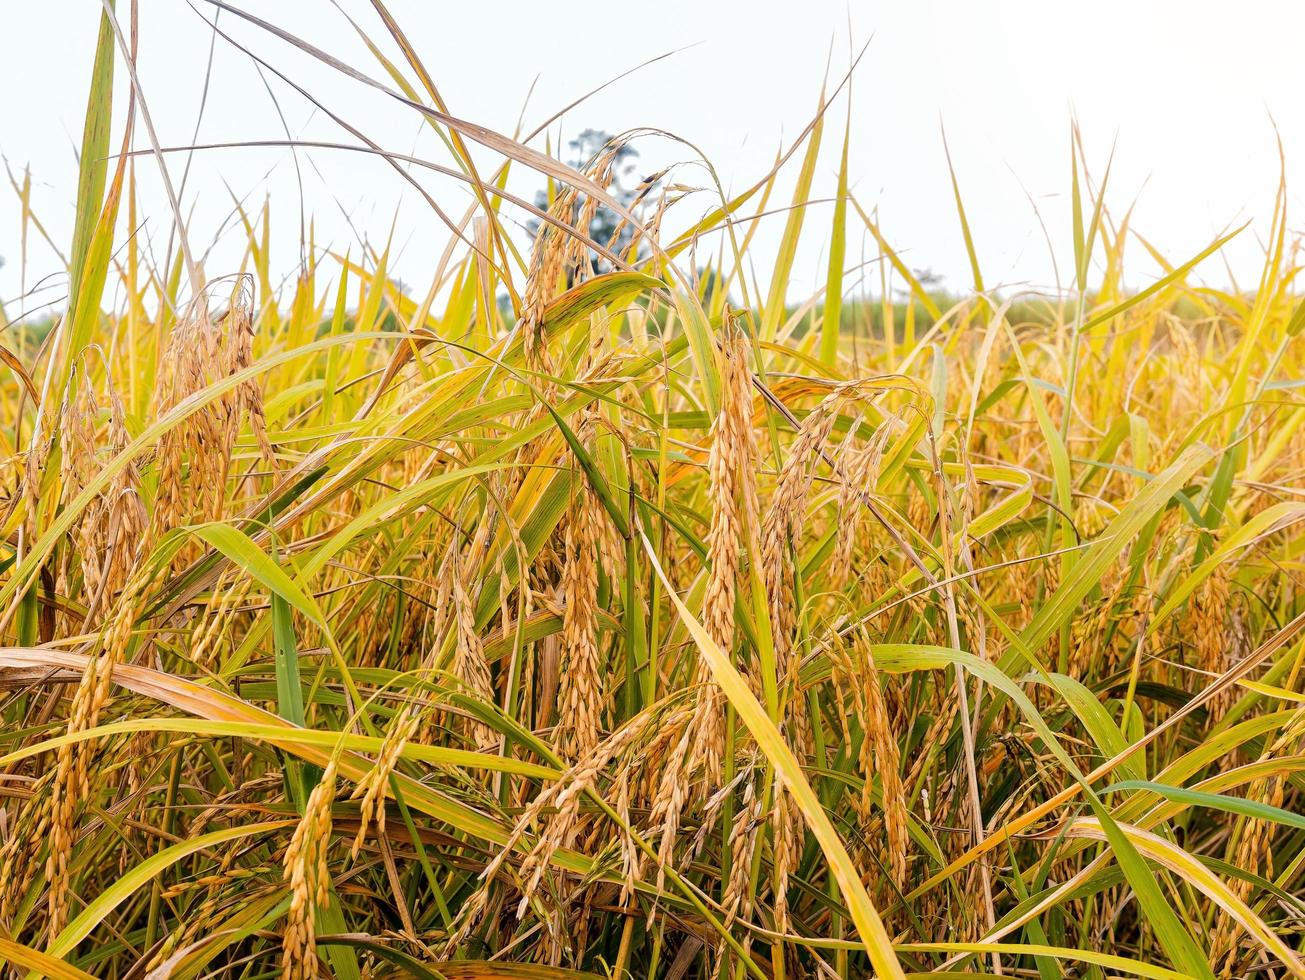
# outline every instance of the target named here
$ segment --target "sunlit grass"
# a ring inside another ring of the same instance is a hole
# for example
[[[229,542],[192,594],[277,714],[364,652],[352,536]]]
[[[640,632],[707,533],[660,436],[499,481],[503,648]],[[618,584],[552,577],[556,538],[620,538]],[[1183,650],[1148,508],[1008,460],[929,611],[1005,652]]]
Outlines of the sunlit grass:
[[[610,152],[577,172],[451,114],[396,24],[376,43],[378,76],[446,139],[446,167],[474,190],[426,284],[401,291],[385,250],[313,253],[291,286],[278,292],[265,241],[279,206],[243,216],[248,245],[240,268],[206,270],[181,235],[167,267],[153,267],[123,225],[137,223],[133,144],[108,96],[129,42],[106,17],[90,91],[66,307],[51,325],[11,324],[1,337],[0,437],[6,457],[0,665],[0,960],[50,976],[764,977],[937,975],[1296,975],[1303,896],[1301,562],[1305,459],[1295,255],[1281,186],[1254,294],[1196,286],[1193,273],[1227,238],[1158,260],[1161,278],[1125,287],[1127,229],[1072,151],[1074,291],[1052,297],[987,292],[956,179],[956,202],[977,291],[947,296],[917,278],[849,187],[844,150],[834,209],[803,209],[837,114],[823,111],[786,154],[795,205],[775,213],[782,169],[704,208],[682,236],[661,232],[671,177],[627,209],[608,194]],[[523,251],[504,220],[503,171],[473,166],[470,142],[550,181],[541,234]],[[796,304],[788,289],[798,243],[815,239],[829,258],[825,290]],[[880,249],[874,300],[854,290],[843,237],[864,232]],[[623,254],[580,233],[600,199],[637,232]],[[751,245],[758,220],[784,224],[776,257]],[[136,107],[136,146],[151,147]]]

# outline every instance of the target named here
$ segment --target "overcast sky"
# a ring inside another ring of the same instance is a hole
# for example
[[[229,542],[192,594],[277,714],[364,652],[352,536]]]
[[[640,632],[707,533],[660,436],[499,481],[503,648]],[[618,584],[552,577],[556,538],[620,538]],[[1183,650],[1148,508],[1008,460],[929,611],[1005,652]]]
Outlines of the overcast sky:
[[[509,0],[457,3],[389,0],[453,113],[510,134],[524,117],[526,130],[596,86],[659,54],[675,53],[613,84],[568,113],[550,132],[565,139],[584,128],[666,130],[697,148],[650,135],[637,141],[644,172],[681,160],[680,183],[707,184],[706,171],[691,164],[700,150],[734,190],[750,185],[812,117],[823,81],[844,74],[853,49],[869,46],[852,82],[851,181],[859,201],[879,209],[884,231],[912,267],[933,269],[958,288],[970,279],[939,134],[944,125],[987,281],[1013,288],[1054,285],[1052,258],[1035,205],[1064,271],[1069,250],[1070,121],[1078,118],[1095,178],[1116,145],[1107,201],[1118,215],[1137,199],[1132,225],[1176,261],[1185,260],[1230,225],[1256,219],[1226,260],[1202,267],[1210,282],[1252,284],[1279,170],[1274,124],[1286,149],[1289,182],[1305,148],[1304,85],[1305,5],[1287,0],[1097,0],[1091,4],[1038,0],[851,0],[668,0],[639,4],[575,5]],[[210,274],[226,272],[239,254],[239,231],[229,224],[234,200],[255,209],[272,200],[274,269],[292,275],[298,261],[299,200],[315,222],[317,247],[347,248],[361,235],[382,243],[393,229],[401,278],[423,287],[448,235],[438,217],[395,172],[373,157],[326,150],[290,150],[244,147],[196,153],[184,189],[194,246],[218,242],[206,265]],[[164,145],[286,138],[356,142],[326,115],[211,29],[215,9],[203,0],[141,0],[140,79]],[[0,67],[0,152],[16,176],[31,167],[34,210],[62,251],[71,237],[76,163],[99,8],[95,0],[0,3],[0,30],[8,40]],[[226,12],[217,24],[385,148],[449,162],[440,145],[411,111],[345,78]],[[380,42],[385,28],[364,0],[238,1],[373,76],[384,75],[344,14]],[[0,187],[0,295],[13,315],[21,310],[19,202],[5,181]],[[811,210],[789,295],[807,295],[823,283],[829,204]],[[140,162],[142,236],[161,256],[172,218],[152,162]],[[845,102],[833,107],[812,197],[828,197],[834,188]],[[461,214],[468,191],[454,180],[424,176],[421,182],[444,208]],[[32,235],[25,286],[59,270],[57,258]],[[762,280],[785,219],[780,214],[758,236],[756,265]],[[1142,286],[1156,271],[1135,242],[1130,283]],[[681,224],[712,207],[704,194],[678,206]],[[510,186],[528,197],[543,181],[518,167]],[[26,308],[63,297],[56,275]],[[194,135],[211,45],[212,71],[206,109]],[[849,234],[849,263],[869,246],[857,228]],[[788,202],[796,165],[774,200]],[[168,160],[179,182],[185,157]]]

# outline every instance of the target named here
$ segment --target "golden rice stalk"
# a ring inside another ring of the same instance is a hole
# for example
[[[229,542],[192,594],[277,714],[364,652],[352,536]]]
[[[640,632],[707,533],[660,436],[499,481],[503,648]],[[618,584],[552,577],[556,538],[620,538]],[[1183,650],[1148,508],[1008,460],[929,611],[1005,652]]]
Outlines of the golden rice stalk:
[[[712,506],[711,526],[707,538],[709,575],[704,601],[704,627],[723,651],[732,649],[735,625],[734,603],[745,541],[755,554],[759,504],[756,483],[757,452],[752,423],[750,344],[732,314],[723,333],[721,348],[721,409],[712,425],[708,467],[708,493]]]
[[[752,871],[759,843],[763,837],[766,820],[762,806],[764,799],[756,790],[756,781],[751,772],[742,780],[743,791],[739,801],[739,807],[730,828],[730,861],[728,877],[723,881],[722,907],[725,911],[722,920],[725,929],[730,930],[740,920],[746,923],[751,919],[753,910]],[[714,955],[718,963],[728,963],[731,949],[722,936],[717,942]],[[740,938],[745,953],[751,950],[751,930],[745,930]]]
[[[814,740],[806,699],[800,692],[796,683],[800,658],[793,656],[797,623],[796,590],[797,563],[792,559],[802,536],[802,523],[814,474],[814,467],[832,430],[841,393],[835,392],[822,401],[805,419],[781,469],[771,503],[763,523],[761,537],[762,574],[767,595],[777,683],[788,687],[792,694],[785,700],[790,742],[798,753],[805,753]]]
[[[356,859],[370,826],[374,823],[378,837],[385,833],[385,798],[389,781],[404,748],[413,737],[422,721],[422,712],[410,705],[405,707],[392,719],[380,748],[376,762],[357,782],[350,799],[361,799],[359,827],[351,847],[351,859]]]
[[[887,864],[891,871],[894,883],[900,888],[905,884],[909,840],[905,789],[900,774],[900,752],[897,740],[891,728],[879,674],[870,645],[863,632],[856,633],[857,661],[861,683],[860,698],[864,706],[864,737],[860,752],[860,761],[864,780],[861,807],[863,813],[869,813],[872,771],[879,773],[886,840]]]
[[[707,544],[708,577],[703,604],[704,625],[719,648],[728,653],[732,651],[735,631],[735,604],[745,541],[750,555],[758,556],[757,452],[752,425],[750,350],[746,336],[734,315],[727,314],[721,340],[721,406],[712,427],[708,464],[708,495],[712,508]],[[691,717],[667,757],[652,808],[653,823],[659,829],[659,888],[664,883],[661,869],[672,864],[680,820],[699,775],[717,780],[725,744],[723,696],[705,659],[698,660],[694,684],[698,694]]]
[[[757,556],[758,510],[756,479],[757,453],[752,424],[751,373],[748,362],[750,354],[747,339],[733,315],[727,318],[721,346],[722,385],[721,408],[713,424],[708,464],[708,495],[712,505],[711,523],[707,539],[708,578],[703,603],[704,627],[720,649],[728,654],[732,651],[735,631],[735,603],[742,562],[742,546],[746,540],[750,555]],[[724,750],[723,697],[704,658],[699,660],[696,668],[697,708],[691,728],[691,758],[683,778],[691,779],[696,772],[716,773]]]
[[[263,415],[261,391],[252,378],[208,403],[162,434],[157,448],[159,487],[152,521],[158,534],[185,523],[220,519],[225,509],[227,483],[239,429],[246,415],[268,463],[274,459]],[[215,321],[197,299],[172,332],[161,361],[155,400],[155,416],[161,416],[215,383],[252,365],[252,297],[242,278],[226,314]],[[179,562],[194,555],[177,556]]]
[[[604,516],[602,504],[582,476],[581,484],[573,500],[565,534],[565,562],[562,575],[562,585],[565,602],[562,635],[562,665],[560,673],[559,710],[555,739],[559,754],[565,759],[580,760],[597,745],[600,736],[603,685],[600,668],[597,632],[598,554]],[[592,445],[593,413],[582,420],[577,433],[583,445]]]
[[[813,465],[829,436],[836,417],[835,406],[839,397],[837,393],[827,398],[806,417],[781,469],[774,494],[763,525],[761,544],[763,572],[770,609],[771,624],[778,670],[781,677],[787,676],[796,623],[794,565],[790,558],[790,546],[799,535],[813,476]]]
[[[909,493],[907,509],[907,523],[925,538],[931,538],[936,523],[937,511],[934,504],[928,497],[923,490],[913,486]]]
[[[693,787],[688,769],[697,723],[698,709],[695,705],[693,713],[678,730],[678,737],[668,757],[663,761],[660,783],[651,805],[651,821],[659,835],[657,888],[664,888],[665,868],[672,866],[680,823]]]
[[[854,443],[860,423],[860,418],[853,420],[839,456],[842,462],[837,511],[840,524],[830,565],[832,583],[840,587],[846,584],[851,574],[858,527],[865,510],[861,501],[861,495],[872,491],[877,481],[884,446],[892,428],[887,422],[879,426],[875,433],[865,445],[858,448]]]
[[[1104,644],[1125,581],[1121,580],[1119,586],[1102,597],[1092,610],[1079,616],[1072,625],[1069,667],[1070,676],[1085,680],[1093,676],[1094,671],[1108,673],[1113,664],[1106,662],[1108,653]]]
[[[517,908],[518,918],[523,917],[538,889],[557,849],[569,845],[579,831],[581,818],[580,805],[586,794],[593,789],[599,776],[612,759],[619,757],[642,732],[645,723],[640,719],[636,719],[596,745],[533,803],[534,819],[546,808],[554,811],[543,828],[535,845],[521,866],[522,895]],[[543,807],[537,806],[538,799],[547,799]]]
[[[943,688],[938,692],[941,702],[922,744],[927,747],[938,744],[949,735],[957,721],[959,699],[953,696],[948,688]],[[909,772],[905,782],[909,785],[917,785],[926,765],[931,762],[931,752],[924,751],[916,754],[911,763]]]
[[[94,749],[93,743],[89,741],[62,745],[56,750],[55,776],[51,788],[50,836],[45,872],[49,883],[47,926],[51,939],[58,935],[66,922],[69,888],[69,859],[74,843],[77,814],[91,793],[91,766]],[[126,587],[106,633],[100,655],[90,659],[75,692],[67,729],[70,735],[95,727],[111,693],[112,670],[125,656],[136,619],[143,605],[146,587],[151,577],[147,570],[138,570]]]
[[[544,312],[548,304],[558,293],[564,284],[567,247],[567,237],[564,231],[545,220],[540,226],[533,243],[525,288],[523,292],[520,325],[527,364],[534,370],[546,372],[550,370],[551,362],[544,341]],[[560,188],[548,211],[549,216],[563,222],[569,222],[575,199],[575,191],[569,187]]]
[[[315,918],[318,910],[328,905],[330,892],[330,872],[327,859],[332,823],[331,812],[335,796],[336,764],[333,758],[307,800],[304,814],[294,832],[284,857],[284,879],[290,885],[291,899],[283,936],[282,975],[289,980],[312,980],[319,975],[319,963],[316,950]]]
[[[1228,574],[1224,565],[1219,565],[1204,581],[1191,601],[1188,615],[1192,639],[1195,648],[1198,668],[1210,676],[1207,683],[1223,673],[1231,666],[1228,649],[1230,636],[1229,587]],[[1211,716],[1217,723],[1231,705],[1235,692],[1232,687],[1215,696],[1208,705]]]
[[[247,779],[232,789],[220,794],[213,798],[209,806],[197,813],[189,822],[188,833],[192,836],[197,835],[217,817],[233,811],[237,804],[255,799],[259,792],[284,788],[284,773],[278,769],[277,771]]]
[[[359,824],[350,853],[352,860],[356,858],[371,825],[375,822],[377,835],[385,834],[385,794],[404,747],[414,739],[430,741],[432,732],[424,731],[432,712],[408,702],[391,720],[374,766],[356,783],[350,799],[361,799]],[[488,686],[488,667],[484,665],[484,653],[479,636],[472,627],[470,652],[465,652],[466,618],[474,615],[462,579],[457,540],[449,544],[448,558],[443,562],[431,586],[433,609],[427,620],[435,641],[423,667],[428,668],[449,623],[451,604],[456,606],[453,616],[457,619],[458,641],[454,656],[454,673],[470,688],[475,689],[475,680],[470,676],[477,662],[484,667],[484,682]],[[480,745],[479,729],[489,728],[478,723],[474,727]]]
[[[1268,821],[1242,818],[1239,823],[1235,852],[1232,857],[1233,864],[1272,880],[1274,863],[1271,847],[1273,838],[1274,824]],[[1210,954],[1211,963],[1222,971],[1222,976],[1232,976],[1246,952],[1240,941],[1241,927],[1231,916],[1221,915],[1211,941]],[[1248,788],[1248,798],[1276,807],[1282,807],[1285,793],[1284,779],[1275,774],[1256,779]],[[1244,900],[1251,894],[1251,883],[1238,879],[1230,880],[1230,887]]]
[[[154,527],[164,531],[191,521],[213,520],[220,517],[231,448],[225,444],[228,407],[211,403],[166,431],[160,439],[157,452],[159,486],[153,516]],[[220,335],[206,313],[196,303],[175,327],[160,364],[155,413],[160,417],[204,388],[221,375]]]
[[[614,177],[613,167],[616,162],[622,145],[620,141],[612,140],[601,149],[586,170],[586,174],[592,181],[605,190],[610,187]],[[568,236],[567,241],[565,267],[575,283],[581,282],[590,277],[592,273],[589,244],[580,236]],[[574,226],[583,234],[587,234],[597,213],[599,201],[590,194],[581,195]],[[619,227],[613,237],[619,236]]]
[[[762,794],[756,792],[755,780],[747,779],[730,835],[731,849],[730,875],[726,884],[722,902],[725,912],[724,923],[727,928],[739,919],[748,920],[752,914],[750,880],[756,846],[765,823]]]
[[[451,550],[452,590],[457,637],[454,671],[457,677],[471,692],[474,696],[488,704],[494,704],[495,698],[491,676],[475,621],[475,607],[467,591],[456,544]],[[477,721],[470,724],[470,735],[479,749],[489,748],[496,740],[496,732],[487,724]]]
[[[773,911],[776,931],[789,932],[792,926],[789,904],[789,890],[790,878],[801,854],[804,828],[800,814],[795,803],[784,787],[782,777],[776,774],[774,798],[771,813],[771,822],[773,870]]]
[[[522,895],[517,912],[522,915],[540,886],[556,849],[574,837],[579,827],[581,799],[594,787],[600,774],[613,759],[625,756],[642,737],[649,726],[658,716],[653,712],[644,712],[632,719],[601,742],[562,774],[559,779],[540,790],[524,809],[497,855],[488,863],[480,874],[480,885],[463,904],[458,928],[453,931],[444,947],[446,955],[451,955],[464,943],[479,923],[489,906],[490,891],[500,872],[520,844],[548,811],[553,813],[521,868]]]
[[[81,593],[86,609],[81,623],[67,623],[69,632],[78,632],[96,620],[100,607],[121,591],[131,570],[136,566],[147,545],[147,517],[140,493],[140,480],[134,464],[124,467],[82,510],[69,536],[70,552],[75,553],[81,573]],[[95,481],[105,460],[125,449],[130,439],[125,422],[125,410],[109,378],[104,379],[108,394],[107,423],[100,429],[101,406],[95,392],[93,379],[84,363],[72,374],[60,415],[60,497],[66,505]],[[73,594],[68,578],[68,555],[67,551],[60,565],[59,592],[64,595]]]
[[[253,300],[249,277],[240,277],[228,311],[220,321],[226,324],[225,346],[226,362],[225,367],[228,377],[253,365],[254,328],[252,314]],[[275,454],[268,435],[261,388],[254,378],[242,382],[236,392],[227,421],[228,446],[234,444],[243,414],[247,417],[264,459],[271,466],[275,461]]]
[[[1264,878],[1273,880],[1275,865],[1272,844],[1276,825],[1271,821],[1241,817],[1230,843],[1236,846],[1229,858],[1234,866],[1252,871]],[[1211,963],[1222,968],[1222,976],[1232,976],[1245,952],[1240,941],[1241,927],[1231,916],[1221,915],[1211,943]],[[1258,777],[1248,787],[1247,797],[1281,809],[1285,799],[1288,781],[1283,774],[1274,772]],[[1263,752],[1261,758],[1267,760],[1294,752],[1305,728],[1305,716],[1298,714]],[[1229,885],[1239,897],[1246,901],[1251,892],[1252,883],[1234,878]]]
[[[239,575],[233,570],[227,570],[222,573],[209,599],[192,641],[191,660],[200,667],[211,668],[217,661],[219,648],[231,631],[239,608],[248,598],[255,580],[250,575]]]
[[[16,819],[7,822],[5,840],[0,849],[0,925],[12,932],[15,913],[34,880],[39,863],[37,858],[42,847],[47,843],[52,814],[48,789],[55,775],[52,770],[32,784],[32,794],[19,811]]]

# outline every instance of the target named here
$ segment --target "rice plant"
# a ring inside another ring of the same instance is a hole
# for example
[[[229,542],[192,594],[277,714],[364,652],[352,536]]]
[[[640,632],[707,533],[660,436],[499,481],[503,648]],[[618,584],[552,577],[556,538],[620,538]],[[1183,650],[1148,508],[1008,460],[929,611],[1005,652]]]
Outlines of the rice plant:
[[[1012,295],[985,289],[958,192],[958,215],[976,275],[971,295],[943,297],[912,273],[848,182],[846,151],[828,228],[803,209],[837,94],[753,186],[706,203],[663,174],[621,202],[609,191],[623,136],[576,170],[537,150],[538,134],[499,135],[451,112],[400,25],[374,0],[388,34],[369,39],[376,65],[350,67],[286,34],[278,40],[396,98],[445,138],[444,172],[472,191],[421,289],[399,288],[386,250],[360,243],[349,256],[314,250],[284,290],[262,244],[276,208],[242,215],[248,245],[239,268],[209,269],[183,234],[169,263],[154,266],[136,243],[136,171],[166,157],[133,85],[127,107],[112,101],[114,73],[133,75],[133,25],[106,3],[91,80],[66,304],[47,331],[17,320],[0,335],[4,521],[0,577],[0,958],[14,977],[565,977],[1304,976],[1305,599],[1302,595],[1305,439],[1296,253],[1281,185],[1254,293],[1197,286],[1193,272],[1231,237],[1159,262],[1164,274],[1143,289],[1124,288],[1124,245],[1139,241],[1073,150],[1074,285],[1064,296]],[[795,305],[788,284],[799,237],[825,239],[827,287]],[[878,242],[878,299],[857,298],[843,242],[855,232]],[[534,170],[550,189],[538,207],[503,190],[509,168]],[[759,221],[784,222],[782,247],[765,269],[751,241]],[[777,220],[771,190],[794,168],[798,194]],[[505,210],[538,223],[528,251],[512,236]],[[609,240],[589,237],[598,207],[616,216]],[[668,216],[695,210],[685,233],[664,232]]]

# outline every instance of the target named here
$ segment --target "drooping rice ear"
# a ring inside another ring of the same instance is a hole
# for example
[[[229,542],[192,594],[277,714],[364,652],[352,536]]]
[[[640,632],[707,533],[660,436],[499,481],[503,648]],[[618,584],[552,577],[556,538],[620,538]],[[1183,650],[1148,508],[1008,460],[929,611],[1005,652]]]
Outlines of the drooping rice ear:
[[[1272,848],[1276,826],[1272,821],[1242,816],[1229,841],[1229,850],[1235,849],[1231,862],[1234,866],[1253,871],[1264,878],[1272,880],[1276,864]],[[1221,915],[1211,951],[1211,961],[1231,973],[1244,951],[1240,942],[1242,926],[1231,916]],[[1280,809],[1284,804],[1289,780],[1284,774],[1274,772],[1258,776],[1248,787],[1247,797]],[[1305,734],[1305,716],[1298,713],[1264,750],[1261,755],[1262,760],[1298,753]],[[1254,888],[1250,881],[1238,878],[1230,883],[1236,894],[1245,901]]]
[[[240,277],[240,283],[225,317],[226,328],[227,374],[234,374],[253,365],[254,354],[253,296],[245,277]],[[257,379],[251,378],[242,383],[235,394],[236,411],[232,414],[230,424],[238,430],[242,416],[246,416],[266,464],[274,469],[276,462],[275,454],[268,435],[262,388]],[[236,433],[232,433],[229,441],[234,442]]]
[[[275,456],[267,434],[261,391],[256,380],[251,378],[207,403],[161,435],[158,446],[158,488],[152,522],[156,538],[187,522],[219,520],[226,511],[229,477],[241,426],[247,417],[267,465],[275,466]],[[252,296],[242,279],[225,314],[215,321],[200,297],[193,301],[173,328],[160,363],[154,410],[157,418],[215,382],[248,368],[253,362]],[[174,563],[179,566],[195,557],[194,549],[182,549]]]
[[[709,575],[704,601],[704,626],[721,649],[729,652],[734,643],[734,605],[745,542],[754,546],[758,536],[757,451],[752,422],[751,375],[747,337],[732,317],[727,322],[721,345],[721,409],[712,426],[708,466],[708,494],[712,509],[712,519],[707,538]]]
[[[60,745],[56,751],[55,773],[51,788],[50,834],[46,870],[49,885],[47,927],[51,941],[61,932],[67,920],[71,881],[68,860],[73,848],[76,823],[84,802],[90,795],[94,742],[86,741]],[[95,727],[110,698],[112,670],[125,656],[153,574],[142,566],[134,574],[123,591],[104,635],[100,653],[90,658],[76,689],[67,725],[67,734],[75,734]]]
[[[359,827],[351,848],[351,858],[356,859],[370,826],[374,824],[378,836],[385,835],[385,800],[390,778],[405,747],[416,733],[422,721],[422,712],[409,704],[397,713],[388,726],[375,763],[356,784],[350,799],[361,799]]]
[[[328,905],[330,894],[330,872],[327,856],[332,832],[332,807],[334,803],[337,778],[336,762],[333,757],[310,796],[283,858],[283,878],[290,886],[290,901],[283,933],[282,976],[291,980],[313,980],[320,975],[315,926],[318,910]]]
[[[491,676],[475,621],[474,605],[466,587],[459,553],[455,543],[452,549],[452,594],[457,636],[454,671],[459,680],[475,696],[491,706],[495,700]],[[470,722],[469,733],[477,748],[486,749],[495,742],[497,736],[493,729],[482,722]]]
[[[564,601],[558,715],[555,741],[563,758],[574,760],[586,755],[599,742],[604,684],[600,670],[600,652],[597,640],[598,565],[602,526],[606,518],[602,505],[582,474],[576,473],[578,488],[574,494],[565,532],[565,562],[561,576]],[[591,409],[577,428],[577,436],[586,447],[592,445],[594,419]]]
[[[771,624],[778,670],[781,677],[787,673],[796,623],[794,570],[789,549],[801,526],[813,477],[813,467],[834,426],[838,396],[836,392],[820,404],[805,419],[781,469],[771,503],[763,524],[761,539],[763,574],[770,606]]]
[[[249,575],[228,570],[220,576],[205,607],[205,615],[196,627],[190,658],[196,664],[205,668],[211,667],[217,659],[220,647],[231,630],[238,608],[247,600],[255,580]]]
[[[149,520],[142,496],[139,472],[134,464],[122,468],[82,513],[75,532],[76,549],[82,573],[82,594],[86,608],[80,628],[87,631],[98,621],[100,609],[123,591],[131,574],[150,547]],[[103,437],[96,431],[89,433],[94,442],[78,448],[84,459],[80,472],[64,487],[65,498],[81,490],[96,476],[105,458],[123,452],[130,440],[125,421],[125,409],[110,378],[106,377],[108,412]],[[92,418],[99,413],[93,403],[93,395],[87,393],[92,405],[74,414]],[[76,429],[78,424],[70,421],[69,428]],[[89,390],[89,378],[84,378],[85,387]],[[99,444],[106,450],[96,453]]]
[[[865,734],[861,753],[862,775],[864,779],[862,810],[868,813],[872,774],[879,775],[885,839],[884,853],[895,885],[900,889],[905,883],[909,842],[905,788],[902,780],[899,744],[890,722],[879,673],[870,644],[863,631],[857,630],[856,635],[856,662],[863,692]]]
[[[35,881],[40,869],[39,853],[49,840],[53,811],[52,800],[49,791],[55,776],[53,769],[32,783],[32,794],[19,811],[0,849],[0,924],[12,931],[15,917],[22,902]]]
[[[864,520],[865,508],[862,502],[862,495],[872,491],[877,480],[884,446],[893,427],[886,421],[880,425],[871,438],[863,445],[857,446],[856,441],[860,418],[853,421],[838,457],[842,462],[839,483],[837,514],[838,528],[830,570],[834,586],[844,586],[851,575],[859,528]]]
[[[774,786],[774,797],[771,813],[771,823],[773,906],[775,927],[778,931],[787,932],[792,924],[789,902],[790,879],[800,857],[804,830],[801,816],[795,803],[785,787],[782,777],[776,775]]]
[[[1188,616],[1198,669],[1213,677],[1221,676],[1231,665],[1228,657],[1230,616],[1228,571],[1224,565],[1219,565],[1203,582],[1190,602]],[[1230,688],[1211,701],[1208,706],[1214,721],[1221,719],[1233,702],[1235,691]]]
[[[721,345],[721,407],[712,427],[708,466],[708,496],[712,509],[707,544],[708,578],[703,601],[703,624],[719,648],[727,653],[733,650],[735,629],[735,604],[742,567],[745,542],[754,561],[758,555],[757,451],[752,424],[751,374],[747,338],[733,316],[727,318]],[[721,693],[705,661],[698,661],[695,679],[699,693],[687,779],[699,771],[716,773],[724,748],[724,722]]]
[[[533,241],[523,298],[520,326],[527,365],[534,370],[548,373],[551,369],[551,359],[544,343],[544,312],[548,304],[564,286],[565,271],[568,249],[567,233],[551,222],[542,221]],[[550,217],[569,225],[573,219],[576,197],[575,191],[568,186],[560,188],[548,211]]]
[[[151,522],[159,536],[187,522],[216,519],[224,492],[228,455],[226,418],[231,409],[223,397],[205,405],[162,434],[157,449],[158,488]],[[217,333],[203,304],[196,299],[174,326],[160,363],[154,411],[159,418],[224,374],[224,366]],[[193,557],[193,553],[178,556],[178,564]]]

